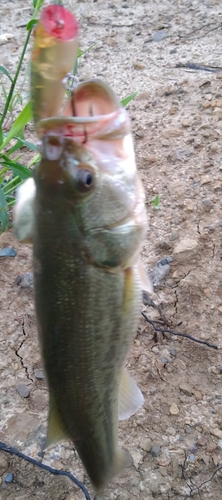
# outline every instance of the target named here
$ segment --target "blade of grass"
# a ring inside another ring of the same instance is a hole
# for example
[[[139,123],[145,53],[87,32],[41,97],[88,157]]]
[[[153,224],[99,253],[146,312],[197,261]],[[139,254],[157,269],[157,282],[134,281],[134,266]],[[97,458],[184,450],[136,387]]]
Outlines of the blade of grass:
[[[140,90],[138,90],[134,92],[122,100],[121,101],[122,106],[124,106],[125,107],[131,100],[135,98],[139,91]]]
[[[6,202],[4,191],[3,193],[3,191],[0,186],[0,221],[1,227],[0,234],[4,231],[7,225],[8,221],[7,200]]]
[[[9,132],[5,138],[0,148],[0,151],[5,148],[8,143],[9,143],[11,139],[18,135],[19,133],[31,119],[32,117],[31,105],[29,101],[17,118],[14,122]]]
[[[10,80],[12,83],[13,81],[13,80],[10,74],[6,68],[4,66],[0,65],[0,72],[1,72],[7,76]]]
[[[3,137],[4,139],[3,135],[3,132],[1,124],[0,125],[0,148],[3,142]]]
[[[32,172],[30,169],[23,165],[19,163],[17,163],[13,161],[8,160],[6,161],[0,162],[0,167],[1,165],[9,169],[11,169],[14,175],[18,176],[22,179],[26,179],[32,176]]]

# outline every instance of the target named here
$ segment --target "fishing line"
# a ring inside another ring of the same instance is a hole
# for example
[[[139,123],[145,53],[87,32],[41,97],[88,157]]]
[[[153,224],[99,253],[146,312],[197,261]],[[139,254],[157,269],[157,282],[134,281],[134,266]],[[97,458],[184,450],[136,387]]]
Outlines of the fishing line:
[[[154,322],[148,318],[148,316],[143,312],[141,312],[141,313],[148,323],[150,323],[156,332],[167,333],[178,336],[186,338],[200,344],[205,345],[209,347],[217,350],[218,348],[218,346],[210,343],[206,341],[203,341],[199,339],[193,337],[187,334],[179,332],[176,332],[169,329],[164,329],[157,327],[156,326]]]
[[[91,500],[91,498],[87,490],[83,484],[74,476],[70,473],[71,472],[55,469],[36,460],[26,455],[11,447],[0,441],[0,450],[19,457],[28,462],[54,475],[59,475],[66,476],[80,488],[84,494],[86,500]]]

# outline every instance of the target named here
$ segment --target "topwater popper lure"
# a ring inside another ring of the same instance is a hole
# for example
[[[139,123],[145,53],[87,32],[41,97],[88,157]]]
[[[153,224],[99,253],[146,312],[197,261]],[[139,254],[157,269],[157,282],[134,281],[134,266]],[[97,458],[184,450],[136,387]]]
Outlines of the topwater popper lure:
[[[96,491],[100,495],[110,479],[129,463],[129,455],[118,447],[118,419],[128,418],[143,405],[143,395],[125,367],[126,357],[134,339],[139,320],[143,288],[150,291],[151,286],[141,264],[139,256],[147,231],[147,221],[144,190],[136,168],[132,136],[128,114],[108,85],[98,80],[91,80],[78,85],[65,105],[62,116],[52,116],[46,113],[47,101],[43,109],[38,102],[39,96],[47,94],[42,87],[41,93],[32,88],[33,109],[45,111],[38,114],[37,123],[38,134],[42,137],[42,157],[34,172],[34,179],[29,180],[21,187],[15,209],[14,221],[16,234],[19,241],[33,241],[34,288],[38,330],[50,396],[50,404],[46,445],[67,437],[73,442]],[[35,79],[40,80],[36,72]]]
[[[61,4],[51,5],[43,9],[40,19],[34,31],[34,44],[31,59],[31,100],[35,125],[38,134],[38,124],[41,119],[50,117],[57,116],[60,110],[66,90],[64,85],[63,80],[68,74],[72,73],[78,54],[78,24],[74,16],[66,9]]]

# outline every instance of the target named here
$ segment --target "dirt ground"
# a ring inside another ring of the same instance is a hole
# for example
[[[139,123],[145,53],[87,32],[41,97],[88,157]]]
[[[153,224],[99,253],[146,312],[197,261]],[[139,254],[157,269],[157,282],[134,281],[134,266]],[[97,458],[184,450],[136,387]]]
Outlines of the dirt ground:
[[[129,106],[135,143],[137,162],[146,190],[150,225],[142,256],[149,270],[168,255],[174,257],[168,275],[155,289],[152,299],[162,308],[170,329],[189,334],[218,346],[218,351],[177,336],[159,334],[155,344],[153,327],[142,319],[127,365],[145,395],[145,404],[137,414],[119,425],[119,442],[133,455],[134,465],[113,481],[106,493],[105,500],[152,500],[184,500],[191,497],[203,500],[222,498],[222,473],[216,471],[222,464],[222,370],[221,347],[222,306],[221,243],[222,222],[221,207],[222,175],[222,56],[221,52],[222,12],[220,0],[149,0],[98,0],[76,1],[68,0],[63,3],[76,13],[81,29],[80,46],[84,49],[96,41],[96,46],[80,60],[79,79],[97,77],[105,79],[122,99],[137,89],[140,93]],[[31,247],[19,245],[10,229],[0,237],[0,248],[11,246],[18,252],[14,258],[0,258],[0,362],[1,440],[34,458],[38,458],[46,427],[48,396],[38,347],[32,289],[20,287],[16,278],[32,270]],[[43,498],[50,500],[81,500],[84,496],[67,477],[55,477],[20,459],[0,451],[0,500],[17,500]],[[15,69],[25,36],[25,24],[32,15],[31,0],[1,0],[0,18],[1,61],[11,73]],[[55,468],[69,470],[94,494],[70,442],[48,448],[43,462]],[[143,309],[152,320],[160,319],[158,311],[144,305]],[[150,202],[158,193],[161,207],[157,211]],[[206,66],[203,70],[185,68],[187,62]],[[32,127],[28,126],[27,133],[30,137]]]

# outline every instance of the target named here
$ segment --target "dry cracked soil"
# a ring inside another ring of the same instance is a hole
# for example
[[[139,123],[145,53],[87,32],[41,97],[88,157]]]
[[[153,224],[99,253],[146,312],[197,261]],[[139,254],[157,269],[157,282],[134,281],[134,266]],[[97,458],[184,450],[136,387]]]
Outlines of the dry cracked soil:
[[[119,443],[130,451],[134,463],[112,482],[104,495],[106,500],[151,500],[222,499],[222,370],[221,347],[222,306],[221,243],[222,222],[221,205],[222,177],[222,59],[221,50],[222,28],[222,6],[220,0],[96,0],[78,1],[66,0],[64,4],[76,14],[81,28],[80,46],[84,49],[95,43],[94,47],[80,59],[79,80],[96,77],[106,80],[121,99],[138,89],[138,96],[128,105],[131,118],[138,167],[144,183],[150,222],[142,257],[150,272],[162,258],[173,257],[168,274],[156,284],[152,299],[157,307],[143,306],[143,310],[158,327],[182,332],[217,346],[217,350],[168,333],[155,336],[153,327],[142,317],[135,341],[128,360],[128,367],[145,395],[145,404],[137,414],[119,425]],[[17,253],[15,257],[0,258],[0,405],[0,440],[30,456],[38,459],[46,427],[48,395],[38,346],[32,288],[22,286],[18,278],[32,270],[31,247],[18,244],[10,229],[0,237],[0,248],[13,247]],[[0,500],[17,500],[43,498],[50,500],[80,500],[85,496],[68,478],[52,475],[19,458],[0,451]],[[1,61],[12,74],[15,70],[26,34],[25,25],[33,14],[31,0],[0,0],[0,25]],[[94,494],[70,441],[48,448],[43,462],[58,469],[70,470]],[[24,80],[29,54],[27,54],[20,80],[23,98],[28,91],[28,78]],[[37,141],[30,124],[26,129],[27,138]],[[150,202],[157,194],[160,200],[158,211]],[[29,161],[32,154],[24,149],[23,161]],[[7,87],[7,78],[1,77]]]

